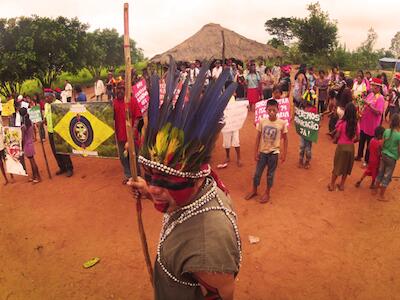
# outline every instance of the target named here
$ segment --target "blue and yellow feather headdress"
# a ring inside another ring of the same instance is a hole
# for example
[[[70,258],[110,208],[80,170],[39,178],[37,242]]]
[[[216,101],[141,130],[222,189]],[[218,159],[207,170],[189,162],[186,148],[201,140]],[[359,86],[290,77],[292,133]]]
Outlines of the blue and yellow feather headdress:
[[[184,83],[175,104],[174,97],[179,81],[179,75],[177,71],[175,62],[171,57],[166,82],[166,93],[160,108],[159,76],[155,75],[151,77],[150,92],[150,100],[148,112],[148,124],[139,158],[139,162],[147,166],[175,176],[191,178],[200,178],[210,174],[210,168],[208,164],[217,137],[224,124],[221,121],[225,107],[236,89],[236,83],[232,83],[225,90],[224,86],[230,74],[229,69],[225,69],[214,83],[210,83],[204,90],[204,84],[210,64],[209,62],[204,62],[194,85],[188,90],[188,77]]]

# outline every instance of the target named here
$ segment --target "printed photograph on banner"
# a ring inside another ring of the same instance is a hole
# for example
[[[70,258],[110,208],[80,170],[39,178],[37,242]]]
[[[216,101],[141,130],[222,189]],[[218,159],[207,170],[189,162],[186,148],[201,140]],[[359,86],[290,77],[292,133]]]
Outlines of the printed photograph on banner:
[[[67,103],[51,105],[52,117],[54,129],[54,140],[57,153],[78,155],[86,157],[117,158],[118,152],[116,144],[114,124],[114,111],[111,103],[107,102],[93,102],[91,103],[75,104]]]
[[[287,121],[288,127],[290,124],[290,103],[289,98],[283,98],[279,99],[275,99],[278,103],[278,108],[279,110],[277,116],[280,119]],[[259,122],[262,118],[268,118],[268,116],[266,108],[267,102],[269,100],[264,100],[257,102],[255,105],[255,126],[257,126]]]
[[[149,94],[147,89],[146,82],[143,78],[133,86],[132,89],[133,96],[136,98],[137,102],[142,114],[146,111],[147,111],[149,103]]]
[[[318,139],[318,135],[320,127],[321,115],[315,113],[307,112],[301,109],[295,108],[295,116],[294,120],[297,134],[303,136],[307,140],[316,143]]]
[[[21,163],[20,158],[22,155],[22,133],[20,128],[16,127],[3,127],[3,131],[4,143],[6,155],[5,161],[6,169],[7,173],[18,175],[27,176],[27,174],[22,164]]]
[[[229,132],[239,130],[242,128],[247,117],[248,112],[248,108],[249,102],[247,101],[238,101],[232,100],[234,101],[230,101],[224,111],[224,118],[225,124],[221,131],[224,132]]]

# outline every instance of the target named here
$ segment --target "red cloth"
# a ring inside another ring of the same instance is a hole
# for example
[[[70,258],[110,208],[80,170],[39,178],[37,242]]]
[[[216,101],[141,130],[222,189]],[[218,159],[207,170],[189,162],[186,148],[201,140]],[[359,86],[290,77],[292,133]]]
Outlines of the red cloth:
[[[125,112],[125,104],[124,99],[120,100],[116,98],[113,101],[114,113],[115,129],[116,133],[117,141],[122,142],[126,142],[127,138]],[[131,116],[132,126],[134,126],[134,121],[142,117],[140,109],[135,98],[132,97],[128,108],[131,112]],[[137,142],[138,136],[135,136],[135,142]]]
[[[247,97],[249,101],[250,104],[254,104],[258,102],[260,99],[260,92],[259,88],[248,88],[247,91]]]
[[[379,166],[381,157],[382,141],[383,140],[378,140],[374,138],[370,141],[369,146],[369,159],[368,166],[365,172],[365,175],[373,177],[372,178],[372,180],[375,180],[378,174]]]
[[[40,107],[41,111],[44,111],[45,109],[45,103],[46,103],[44,99],[41,99],[39,102]]]
[[[315,113],[316,115],[317,111],[317,110],[315,106],[309,106],[305,108],[305,111],[308,112]]]

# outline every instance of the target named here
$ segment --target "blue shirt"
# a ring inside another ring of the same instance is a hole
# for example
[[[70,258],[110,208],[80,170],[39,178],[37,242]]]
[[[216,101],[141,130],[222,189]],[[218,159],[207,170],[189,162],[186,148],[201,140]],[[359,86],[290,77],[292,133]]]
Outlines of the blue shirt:
[[[86,95],[82,92],[80,92],[77,97],[76,100],[78,102],[87,102],[87,100]]]

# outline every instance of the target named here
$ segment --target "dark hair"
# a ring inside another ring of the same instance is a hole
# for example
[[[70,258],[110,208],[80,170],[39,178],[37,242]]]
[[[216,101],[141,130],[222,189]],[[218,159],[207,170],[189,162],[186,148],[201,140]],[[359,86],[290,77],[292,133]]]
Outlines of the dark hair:
[[[375,129],[374,133],[374,137],[377,139],[382,139],[384,131],[385,131],[385,128],[381,126],[379,126]]]
[[[342,119],[342,120],[346,122],[346,134],[349,139],[353,139],[355,137],[357,128],[357,111],[355,105],[351,102],[350,102],[346,104],[344,115]]]
[[[391,138],[392,134],[395,129],[400,127],[400,117],[399,113],[396,113],[392,115],[390,119],[390,130],[391,130],[390,134],[389,139]]]
[[[382,75],[382,79],[383,83],[384,84],[388,86],[389,85],[386,73],[383,72],[381,75]]]
[[[23,124],[27,127],[25,128],[30,128],[32,124],[31,120],[30,120],[28,112],[27,114],[27,109],[24,107],[22,107],[19,111],[20,114],[23,119]]]
[[[78,93],[82,92],[82,89],[80,85],[76,85],[75,87],[75,91]]]
[[[320,69],[319,72],[319,74],[324,74],[325,76],[325,71],[322,69]]]
[[[267,101],[267,107],[272,106],[276,106],[277,108],[278,104],[278,103],[275,99],[271,99]]]
[[[305,76],[306,70],[306,66],[305,64],[301,64],[299,67],[299,69],[297,73],[296,74],[294,79],[297,80],[297,77],[301,74],[303,74],[305,78],[306,82],[307,81],[307,77]]]
[[[364,78],[364,74],[363,70],[360,69],[359,71],[358,69],[357,76],[359,72],[360,73],[361,73],[362,80]]]
[[[351,103],[353,99],[352,96],[352,92],[350,88],[346,87],[346,89],[345,87],[341,93],[337,95],[339,107],[340,106],[345,108],[349,102],[350,103]]]
[[[344,81],[346,81],[346,86],[351,89],[353,88],[354,80],[352,78],[348,78]]]
[[[370,71],[366,71],[365,74],[368,74],[372,76],[371,72]]]
[[[281,85],[274,85],[272,91],[272,93],[277,92],[282,93],[282,89]]]
[[[329,93],[329,98],[335,98],[336,96],[336,91],[335,90],[331,90],[330,88]]]

